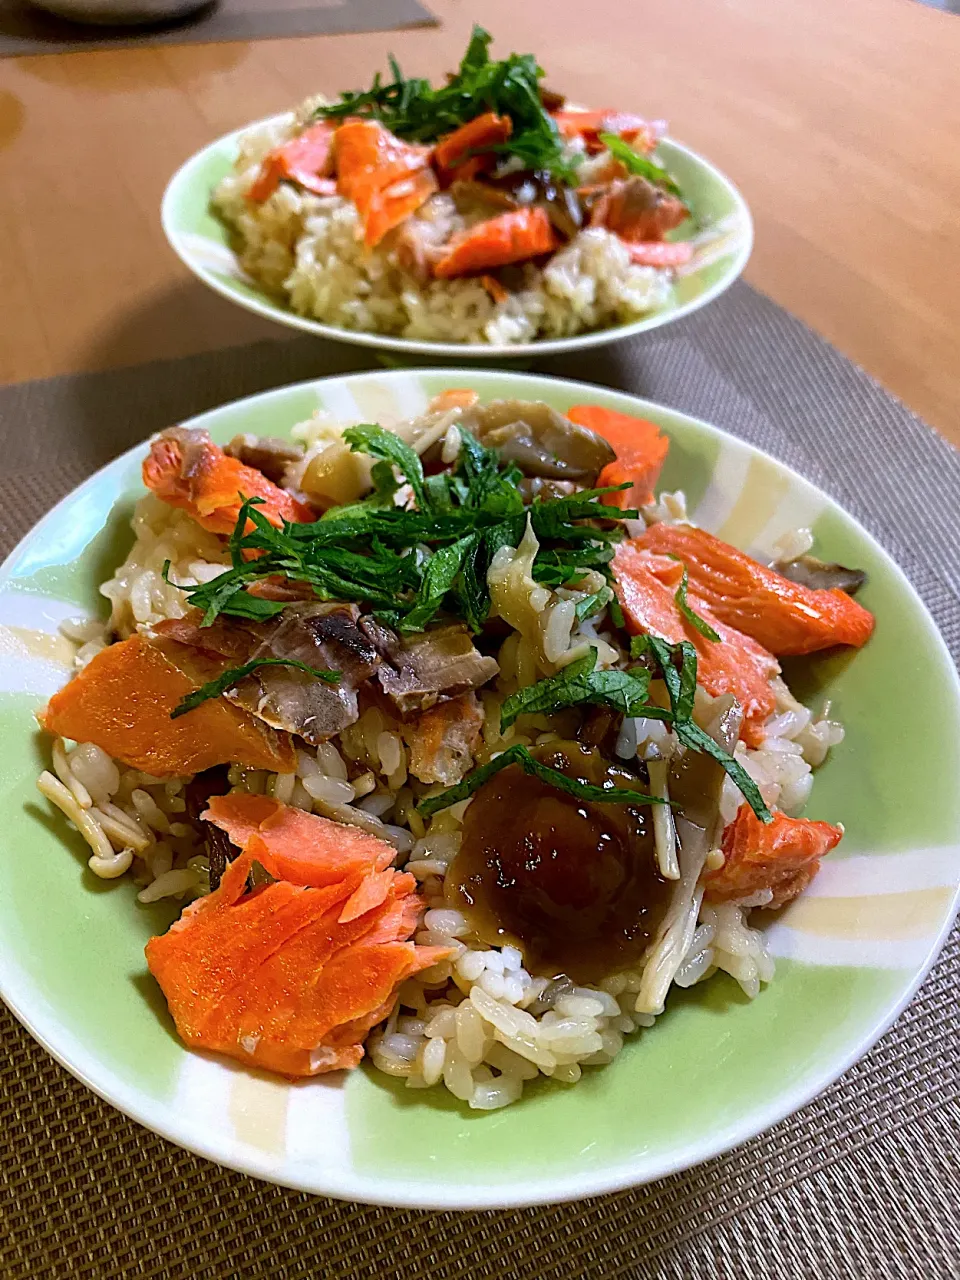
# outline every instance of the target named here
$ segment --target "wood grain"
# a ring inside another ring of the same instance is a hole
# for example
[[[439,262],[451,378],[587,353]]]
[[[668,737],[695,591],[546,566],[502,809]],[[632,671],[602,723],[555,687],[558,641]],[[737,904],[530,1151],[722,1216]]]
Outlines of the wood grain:
[[[642,4],[613,0],[484,0],[482,19],[505,47],[536,50],[553,83],[580,101],[639,110],[669,119],[673,135],[705,153],[739,184],[755,213],[758,240],[746,278],[810,324],[956,443],[960,438],[960,18],[905,0],[646,0]],[[57,55],[0,62],[0,381],[129,364],[283,333],[209,293],[178,264],[162,238],[157,211],[166,180],[183,159],[215,136],[321,89],[337,91],[366,82],[392,49],[408,71],[436,76],[454,65],[477,8],[455,0],[430,0],[441,28],[280,41]]]

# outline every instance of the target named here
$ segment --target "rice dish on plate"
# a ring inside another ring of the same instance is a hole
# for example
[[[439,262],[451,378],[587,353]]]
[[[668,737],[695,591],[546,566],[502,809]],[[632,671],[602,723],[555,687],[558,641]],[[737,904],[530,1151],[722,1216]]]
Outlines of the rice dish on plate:
[[[394,62],[394,81],[331,102],[315,96],[287,115],[243,132],[234,168],[212,193],[212,208],[231,231],[240,264],[248,277],[285,301],[296,314],[333,325],[418,340],[506,345],[562,337],[637,320],[669,303],[675,273],[689,268],[696,251],[689,234],[696,229],[680,189],[655,158],[665,124],[614,110],[570,110],[561,96],[544,88],[533,57],[489,58],[490,35],[476,28],[458,74],[443,88],[405,78]]]
[[[663,1015],[669,992],[728,972],[752,998],[776,975],[751,911],[778,907],[804,890],[843,828],[801,817],[817,767],[844,734],[825,706],[814,713],[790,695],[777,658],[867,642],[874,619],[853,597],[863,574],[815,559],[806,530],[783,539],[775,565],[763,565],[688,522],[682,493],[654,493],[668,443],[653,424],[587,404],[560,413],[540,402],[486,401],[467,389],[442,393],[419,419],[375,425],[338,422],[321,414],[293,429],[291,441],[239,436],[223,451],[202,430],[173,428],[151,442],[129,556],[100,588],[112,606],[108,623],[69,622],[78,672],[39,715],[52,740],[51,766],[37,785],[89,841],[91,870],[106,879],[133,876],[144,904],[168,897],[184,906],[179,921],[147,945],[147,959],[185,1043],[295,1078],[370,1063],[418,1090],[442,1085],[474,1110],[494,1110],[520,1099],[526,1082],[544,1076],[573,1085],[585,1069],[611,1063],[629,1035]]]

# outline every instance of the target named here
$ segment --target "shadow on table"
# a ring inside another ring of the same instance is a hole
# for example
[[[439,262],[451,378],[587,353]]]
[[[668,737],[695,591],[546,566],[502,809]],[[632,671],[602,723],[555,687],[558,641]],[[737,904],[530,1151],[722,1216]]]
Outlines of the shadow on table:
[[[530,372],[627,391],[624,373],[624,349],[629,340],[631,354],[630,379],[630,394],[643,396],[648,394],[646,388],[653,383],[646,370],[645,348],[652,352],[653,344],[660,340],[660,334],[652,334],[577,351],[542,357],[533,361],[529,367]]]
[[[389,367],[456,367],[460,361],[396,358],[395,354],[307,335],[297,335],[232,304],[189,278],[158,294],[146,297],[135,309],[120,314],[83,358],[87,367],[104,371],[55,379],[59,436],[69,431],[75,461],[87,474],[155,431],[225,403],[275,387],[321,377]],[[463,365],[548,375],[614,387],[625,385],[622,343],[526,361],[463,361]],[[654,358],[653,345],[633,342],[631,352],[631,379],[640,394],[654,382],[645,365]],[[187,357],[151,361],[151,351],[180,344],[208,349]]]
[[[156,431],[217,406],[271,388],[324,376],[379,367],[374,352],[306,335],[290,338],[279,328],[233,306],[190,280],[148,301],[136,311],[121,316],[86,355],[84,363],[103,371],[53,379],[49,383],[56,388],[57,433],[61,438],[69,431],[76,464],[88,473]],[[189,328],[196,345],[208,343],[211,349],[189,356],[158,361],[148,359],[151,347],[177,329]]]
[[[178,33],[187,41],[190,37],[190,29],[204,23],[215,7],[215,0],[210,1],[192,12],[175,17],[140,23],[105,23],[73,21],[16,0],[0,3],[0,52],[12,55],[25,54],[33,55],[90,49],[136,46],[140,39]]]

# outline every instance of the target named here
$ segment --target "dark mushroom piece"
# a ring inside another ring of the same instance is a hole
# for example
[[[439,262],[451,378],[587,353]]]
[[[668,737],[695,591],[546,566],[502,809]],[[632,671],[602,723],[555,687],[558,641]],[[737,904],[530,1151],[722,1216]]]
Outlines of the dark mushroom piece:
[[[552,113],[563,109],[566,102],[566,96],[549,88],[548,86],[541,84],[539,87],[539,95],[541,104],[546,111]]]
[[[573,188],[558,180],[547,170],[519,170],[489,176],[477,181],[475,185],[486,189],[490,194],[487,199],[509,199],[514,207],[538,205],[544,208],[553,226],[566,238],[572,238],[583,225],[584,213],[579,197]]]
[[[519,208],[519,202],[509,190],[475,179],[453,181],[449,192],[461,213],[478,209],[490,216]]]
[[[548,501],[572,496],[583,487],[574,481],[564,480],[554,480],[539,476],[533,477],[525,476],[520,482],[517,487],[523,498],[524,503],[528,505],[535,500]]]
[[[803,555],[789,561],[773,563],[772,567],[784,577],[793,582],[812,589],[839,589],[852,596],[864,586],[868,580],[868,574],[863,570],[847,568],[838,564],[829,564],[809,555]]]
[[[225,795],[230,789],[227,766],[216,766],[199,773],[187,784],[184,791],[185,817],[202,836],[208,860],[210,891],[216,891],[227,865],[239,855],[240,849],[232,844],[225,832],[202,817],[212,796]]]
[[[244,433],[234,437],[225,448],[225,452],[246,465],[260,471],[275,484],[282,487],[288,466],[302,460],[304,451],[300,447],[280,438],[255,436],[251,433]]]
[[[708,851],[717,845],[722,824],[720,805],[725,776],[722,766],[705,753],[687,750],[672,757],[669,770],[669,791],[671,802],[676,805],[674,816],[677,841],[679,878],[672,882],[671,897],[654,942],[653,959],[647,963],[637,1001],[637,1010],[652,1012],[661,1010],[668,990],[682,963],[689,942],[685,930]],[[724,750],[731,754],[738,738],[742,717],[740,706],[730,694],[714,700],[705,720],[697,720]]]
[[[602,468],[615,459],[615,452],[609,443],[593,432],[577,425],[545,403],[539,401],[496,400],[474,407],[463,415],[462,423],[487,446],[498,451],[503,461],[515,463],[526,476],[558,480],[576,480],[586,487],[593,486]]]

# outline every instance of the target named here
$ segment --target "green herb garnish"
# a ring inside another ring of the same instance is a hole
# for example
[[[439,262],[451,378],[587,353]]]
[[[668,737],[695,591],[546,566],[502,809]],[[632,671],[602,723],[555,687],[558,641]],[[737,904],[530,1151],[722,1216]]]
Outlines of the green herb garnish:
[[[462,571],[465,559],[475,554],[481,535],[474,533],[436,551],[427,562],[415,605],[399,622],[399,630],[403,632],[422,631],[439,610],[448,592],[452,590]]]
[[[605,585],[596,592],[586,596],[576,604],[575,613],[578,620],[583,621],[600,613],[614,600],[613,588]]]
[[[582,782],[537,761],[525,746],[515,744],[491,761],[468,774],[459,784],[438,794],[421,800],[417,806],[418,812],[424,817],[429,817],[438,811],[469,798],[492,777],[515,763],[526,773],[574,797],[588,802],[636,804],[641,805],[670,803],[659,798],[635,790],[614,786],[600,787]]]
[[[691,719],[696,689],[697,655],[689,641],[675,645],[646,634],[632,639],[631,656],[651,655],[661,670],[671,704],[669,711],[648,702],[649,674],[641,669],[596,671],[596,649],[556,675],[518,692],[503,702],[501,725],[506,729],[521,714],[553,711],[580,703],[605,703],[628,715],[668,721],[681,742],[690,749],[707,754],[725,769],[759,819],[768,824],[773,818],[752,778],[736,760]],[[420,803],[417,810],[425,817],[470,797],[492,776],[514,762],[526,772],[583,800],[643,803],[664,802],[628,789],[603,789],[581,783],[540,763],[519,743],[465,777],[460,784]]]
[[[541,550],[534,563],[533,576],[539,584],[550,587],[567,585],[576,580],[592,569],[607,573],[614,554],[614,547],[607,542],[590,542],[571,548],[548,550]]]
[[[627,716],[641,716],[647,711],[650,676],[646,668],[640,667],[631,672],[617,669],[597,669],[597,650],[592,645],[588,653],[570,663],[555,675],[519,690],[504,701],[501,708],[501,730],[505,730],[523,714],[549,714],[565,708],[584,704],[607,705]]]
[[[361,452],[390,464],[400,471],[412,488],[418,505],[421,511],[429,510],[424,484],[424,474],[419,456],[399,435],[376,424],[362,424],[345,429],[342,436],[353,452]],[[378,495],[381,499],[387,488],[385,471],[381,470],[378,479]]]
[[[720,642],[721,638],[714,628],[690,606],[687,599],[688,583],[688,571],[684,564],[681,580],[674,597],[677,606],[684,618],[704,637],[715,642]],[[679,561],[679,557],[671,555],[670,558]]]
[[[633,638],[631,642],[631,656],[637,656],[636,651],[652,653],[658,664],[669,695],[673,717],[676,724],[691,720],[695,701],[697,674],[697,656],[695,648],[687,641],[672,645],[652,635]]]
[[[679,187],[666,170],[647,157],[639,153],[624,139],[613,133],[600,133],[599,139],[608,149],[616,159],[623,163],[630,173],[642,177],[676,197],[682,199],[682,194]]]
[[[707,754],[719,764],[739,789],[757,817],[764,823],[772,822],[772,815],[753,779],[734,757],[693,721],[692,714],[696,689],[697,657],[695,648],[687,641],[674,645],[651,635],[633,636],[630,652],[634,658],[651,653],[661,671],[671,704],[670,720],[674,731],[681,742],[689,748]]]
[[[209,625],[220,614],[262,621],[278,616],[285,605],[250,594],[257,582],[270,577],[309,584],[316,599],[358,603],[401,631],[420,631],[444,609],[465,620],[474,633],[480,631],[491,609],[486,573],[500,547],[520,545],[528,517],[541,545],[532,570],[536,581],[552,587],[574,583],[591,569],[609,576],[614,543],[622,536],[621,520],[636,514],[607,507],[599,499],[612,489],[597,489],[524,507],[518,488],[519,472],[461,427],[462,447],[454,469],[426,477],[415,450],[393,433],[367,423],[347,430],[343,436],[354,450],[377,458],[372,470],[375,492],[360,502],[333,508],[315,523],[286,523],[278,529],[260,512],[261,498],[243,501],[229,545],[232,566],[212,581],[185,590],[189,604],[203,611],[202,625]],[[397,487],[396,471],[410,484],[415,496],[415,507],[396,507],[393,497]]]
[[[281,666],[290,667],[307,673],[327,683],[334,684],[339,682],[341,674],[337,671],[316,669],[297,660],[272,658],[256,658],[237,667],[228,669],[215,679],[207,683],[183,698],[170,715],[171,720],[177,718],[191,711],[204,702],[220,696],[241,680],[253,673],[256,669],[266,666]]]
[[[392,80],[385,83],[378,72],[369,90],[344,93],[336,103],[317,108],[314,117],[339,120],[349,117],[377,120],[403,139],[428,144],[488,111],[509,117],[513,126],[510,140],[490,149],[520,158],[527,168],[547,171],[572,184],[578,159],[568,154],[556,125],[541,103],[539,83],[545,74],[532,55],[512,55],[499,61],[489,58],[491,35],[476,24],[458,71],[443,85],[435,89],[426,78],[406,78],[395,58],[389,57]]]

